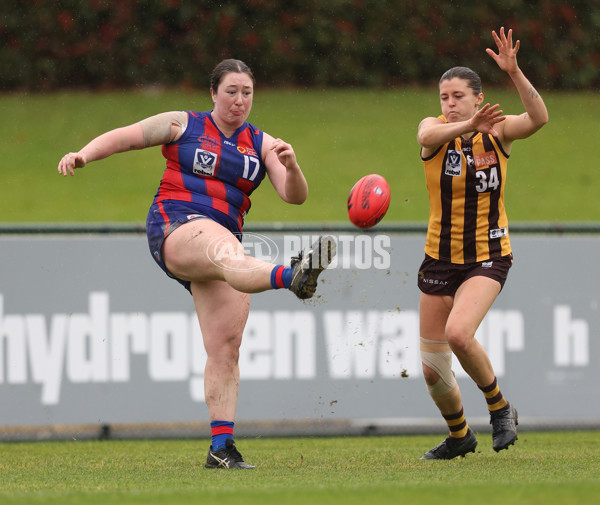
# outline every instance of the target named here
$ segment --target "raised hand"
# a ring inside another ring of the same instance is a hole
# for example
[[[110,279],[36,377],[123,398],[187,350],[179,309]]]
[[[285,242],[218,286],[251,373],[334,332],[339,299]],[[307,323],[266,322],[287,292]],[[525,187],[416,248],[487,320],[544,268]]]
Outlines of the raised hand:
[[[492,35],[497,46],[498,50],[497,54],[490,48],[486,49],[487,54],[491,56],[502,70],[508,73],[515,72],[518,68],[516,56],[520,46],[520,42],[518,39],[513,47],[512,29],[508,29],[508,34],[505,34],[504,27],[501,27],[499,36],[495,31],[492,31]]]
[[[296,156],[294,151],[291,145],[278,138],[273,141],[271,149],[277,156],[280,162],[287,168],[296,168],[297,166]]]
[[[499,136],[498,132],[494,129],[494,125],[506,119],[506,117],[502,115],[503,111],[499,109],[499,103],[492,106],[487,102],[482,108],[477,111],[475,115],[471,118],[470,123],[474,130],[485,133],[488,133],[494,136]]]

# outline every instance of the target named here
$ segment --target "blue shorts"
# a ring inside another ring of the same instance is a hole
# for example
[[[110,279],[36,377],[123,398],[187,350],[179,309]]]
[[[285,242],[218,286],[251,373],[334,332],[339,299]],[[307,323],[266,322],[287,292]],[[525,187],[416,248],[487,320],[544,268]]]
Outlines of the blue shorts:
[[[242,239],[242,232],[237,223],[229,216],[213,208],[189,202],[174,200],[166,200],[158,203],[154,202],[148,212],[146,227],[147,239],[152,256],[160,268],[170,277],[178,281],[190,292],[191,282],[179,279],[167,269],[162,256],[162,246],[167,236],[184,223],[197,219],[210,219],[220,224],[232,232],[241,243]]]

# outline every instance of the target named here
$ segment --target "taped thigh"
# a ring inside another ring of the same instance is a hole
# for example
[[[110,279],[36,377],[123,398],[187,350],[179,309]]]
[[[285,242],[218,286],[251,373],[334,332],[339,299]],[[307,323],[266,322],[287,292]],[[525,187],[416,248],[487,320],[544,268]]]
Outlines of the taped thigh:
[[[438,374],[440,378],[434,385],[427,385],[429,391],[432,396],[441,396],[453,390],[457,385],[454,374],[452,370],[452,353],[447,341],[437,341],[421,338],[420,341],[420,349],[422,362]]]

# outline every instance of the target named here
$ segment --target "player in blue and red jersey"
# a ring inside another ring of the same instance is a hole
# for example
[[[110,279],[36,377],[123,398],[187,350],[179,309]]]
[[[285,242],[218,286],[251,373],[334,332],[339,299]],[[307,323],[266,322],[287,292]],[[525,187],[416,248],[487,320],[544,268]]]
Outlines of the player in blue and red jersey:
[[[291,145],[260,130],[246,121],[253,103],[254,78],[250,69],[241,61],[230,59],[217,64],[211,76],[211,95],[214,106],[211,112],[177,111],[162,113],[125,127],[109,131],[93,140],[78,152],[65,154],[57,168],[61,175],[74,175],[74,169],[116,153],[161,145],[167,166],[147,218],[147,235],[151,252],[158,265],[171,277],[183,284],[192,294],[207,354],[205,374],[205,397],[211,421],[212,442],[205,465],[209,468],[254,468],[244,462],[232,439],[239,384],[239,349],[249,310],[249,293],[287,287],[301,299],[314,296],[318,276],[332,260],[336,245],[332,236],[322,237],[307,251],[292,259],[291,266],[276,265],[246,255],[241,241],[244,219],[250,208],[250,195],[267,175],[280,197],[290,204],[302,204],[307,196],[307,184]]]

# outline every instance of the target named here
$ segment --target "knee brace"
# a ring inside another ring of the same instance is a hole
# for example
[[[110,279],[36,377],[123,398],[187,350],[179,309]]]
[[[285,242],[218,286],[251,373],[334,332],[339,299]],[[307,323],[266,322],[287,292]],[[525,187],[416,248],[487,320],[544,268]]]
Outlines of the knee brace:
[[[452,370],[452,353],[447,341],[438,341],[420,338],[420,350],[422,362],[437,373],[440,378],[434,385],[426,385],[431,396],[441,396],[453,390],[457,385],[454,374]]]

